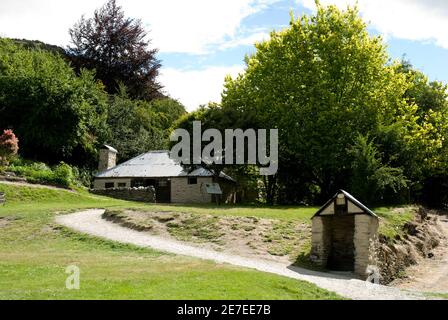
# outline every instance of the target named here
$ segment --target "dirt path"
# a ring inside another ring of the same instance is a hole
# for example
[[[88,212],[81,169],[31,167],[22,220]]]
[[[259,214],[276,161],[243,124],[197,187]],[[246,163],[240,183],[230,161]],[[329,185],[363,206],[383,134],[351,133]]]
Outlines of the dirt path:
[[[439,293],[448,293],[448,216],[440,216],[439,220],[439,224],[443,231],[445,236],[440,245],[433,250],[434,257],[430,259],[421,258],[418,262],[418,264],[411,267],[406,270],[408,277],[405,279],[395,281],[393,285],[399,288],[416,290],[424,292]]]
[[[370,284],[359,280],[350,279],[343,275],[332,274],[312,271],[266,260],[247,258],[188,245],[178,241],[166,239],[129,229],[100,218],[104,210],[88,210],[81,212],[57,216],[56,222],[77,231],[115,241],[147,247],[166,252],[214,261],[218,263],[227,263],[237,266],[244,267],[288,277],[313,283],[320,287],[337,293],[347,298],[364,300],[373,299],[387,300],[406,299],[423,299],[422,295],[407,291],[403,291],[396,288]]]

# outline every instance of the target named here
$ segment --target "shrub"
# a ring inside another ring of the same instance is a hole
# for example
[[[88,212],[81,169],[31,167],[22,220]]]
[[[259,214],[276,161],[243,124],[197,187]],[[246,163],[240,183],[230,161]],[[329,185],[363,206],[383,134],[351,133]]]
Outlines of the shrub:
[[[72,167],[62,162],[53,170],[54,181],[60,185],[68,187],[74,184],[75,181],[73,172]]]
[[[76,179],[75,171],[72,167],[67,164],[62,162],[58,165],[52,169],[44,163],[36,162],[31,162],[22,160],[18,160],[6,169],[18,175],[27,178],[28,181],[32,183],[38,183],[52,185],[69,188],[75,185],[79,185]]]
[[[351,188],[354,194],[362,201],[370,205],[383,204],[388,201],[388,193],[395,195],[391,198],[400,199],[399,193],[403,190],[407,190],[409,181],[405,177],[401,168],[394,168],[382,163],[381,155],[374,143],[366,136],[358,135],[353,146],[348,152],[352,157],[352,165]]]
[[[7,165],[17,154],[19,147],[18,148],[18,143],[19,141],[15,135],[12,130],[4,130],[3,134],[0,137],[0,164]]]

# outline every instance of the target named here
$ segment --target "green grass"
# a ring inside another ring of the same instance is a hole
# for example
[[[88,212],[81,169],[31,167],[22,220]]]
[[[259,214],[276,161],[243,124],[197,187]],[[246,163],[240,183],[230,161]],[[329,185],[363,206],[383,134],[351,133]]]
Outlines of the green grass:
[[[225,214],[275,217],[279,219],[305,219],[313,209],[303,208],[259,208],[241,207],[235,208],[225,207],[161,206],[140,204],[105,198],[91,195],[84,191],[76,192],[20,187],[0,184],[0,192],[6,192],[7,202],[5,206],[0,206],[0,299],[340,299],[337,295],[317,287],[309,283],[278,276],[187,257],[170,255],[150,250],[103,240],[69,231],[54,224],[53,219],[56,212],[65,212],[88,208],[110,208],[123,209],[127,208],[166,211],[178,211],[221,215]],[[66,290],[65,285],[66,276],[65,268],[70,265],[77,265],[81,271],[81,290]]]
[[[431,298],[436,299],[444,299],[448,300],[448,293],[425,293],[425,297],[426,296],[431,299]]]
[[[411,221],[415,218],[415,207],[410,207],[403,208],[403,209],[399,211],[394,211],[394,208],[379,208],[375,211],[380,218],[380,226],[379,231],[380,235],[384,236],[387,241],[392,241],[395,239],[400,238],[404,236],[404,228],[405,224]]]
[[[219,228],[219,221],[217,216],[213,216],[213,217],[195,214],[182,219],[180,223],[173,222],[169,222],[166,224],[168,232],[173,236],[180,240],[187,241],[196,240],[200,242],[210,242],[221,243],[220,238],[222,235]]]

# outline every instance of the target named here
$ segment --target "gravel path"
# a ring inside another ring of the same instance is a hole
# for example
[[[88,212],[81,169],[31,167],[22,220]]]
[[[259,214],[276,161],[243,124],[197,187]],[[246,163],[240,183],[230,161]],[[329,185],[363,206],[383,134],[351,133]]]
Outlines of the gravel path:
[[[320,287],[337,293],[348,298],[366,300],[372,299],[385,300],[424,299],[420,294],[407,291],[402,291],[396,288],[370,284],[359,280],[350,279],[343,275],[331,274],[312,271],[279,263],[242,257],[218,252],[185,244],[181,242],[166,239],[126,228],[105,220],[100,217],[105,210],[90,210],[66,215],[56,216],[56,222],[77,231],[111,240],[143,247],[150,247],[157,250],[214,261],[218,263],[227,263],[237,266],[244,267],[288,277],[313,283]]]

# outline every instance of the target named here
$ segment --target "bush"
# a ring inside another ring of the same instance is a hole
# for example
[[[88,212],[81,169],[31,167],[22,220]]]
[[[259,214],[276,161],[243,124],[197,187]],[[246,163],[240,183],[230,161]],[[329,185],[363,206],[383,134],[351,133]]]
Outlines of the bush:
[[[386,204],[391,199],[401,199],[400,192],[407,190],[409,181],[404,175],[402,168],[394,168],[382,163],[381,155],[373,142],[366,136],[358,135],[353,146],[348,152],[352,157],[352,162],[351,189],[355,196],[368,205]]]
[[[79,184],[76,178],[75,171],[71,166],[62,162],[52,169],[44,163],[36,162],[31,162],[22,160],[18,160],[8,167],[7,171],[13,172],[19,176],[27,178],[28,181],[32,183],[39,183],[69,188]]]
[[[17,154],[19,147],[18,148],[18,143],[19,141],[15,135],[12,130],[4,130],[4,131],[2,135],[0,135],[0,165],[7,165]]]
[[[105,123],[106,117],[107,96],[101,84],[96,81],[93,73],[83,70],[77,75],[64,58],[56,54],[41,50],[29,50],[6,39],[0,39],[0,127],[12,127],[14,131],[21,139],[21,156],[28,157],[41,161],[56,164],[62,160],[85,164],[87,160],[93,161],[97,145],[103,142],[106,131]]]
[[[75,181],[73,172],[72,167],[62,162],[53,170],[54,181],[61,185],[69,187],[75,183]]]

